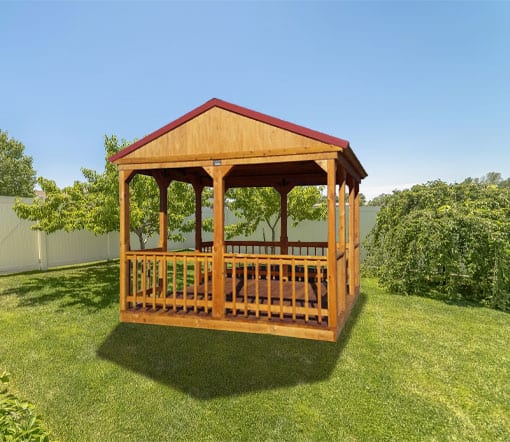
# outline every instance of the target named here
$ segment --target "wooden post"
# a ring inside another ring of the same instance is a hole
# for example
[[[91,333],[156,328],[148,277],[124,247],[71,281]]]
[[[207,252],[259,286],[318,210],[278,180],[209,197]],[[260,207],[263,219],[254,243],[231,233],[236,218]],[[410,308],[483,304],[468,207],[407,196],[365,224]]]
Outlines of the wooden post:
[[[355,291],[356,295],[359,294],[360,284],[360,220],[359,216],[360,212],[360,204],[359,183],[357,180],[355,183],[355,227],[355,242],[356,246],[355,257]]]
[[[214,225],[213,262],[213,297],[212,316],[216,319],[221,319],[224,317],[225,289],[224,244],[224,205],[225,183],[224,178],[232,166],[225,166],[217,165],[212,168],[214,199],[213,207]]]
[[[336,248],[336,159],[329,159],[327,162],[327,193],[328,215],[328,252],[327,256],[328,294],[328,326],[333,329],[336,329],[337,325],[338,310],[337,303],[337,283]]]
[[[279,192],[281,198],[280,211],[280,254],[284,255],[288,254],[288,194],[293,187],[294,186],[288,185],[281,185],[274,188]]]
[[[155,177],[158,185],[160,194],[159,209],[159,242],[158,247],[162,250],[160,251],[166,252],[168,247],[168,186],[170,182],[170,179],[162,177]]]
[[[339,302],[338,304],[339,314],[343,313],[346,308],[346,264],[347,260],[346,253],[346,222],[345,199],[346,185],[345,187],[346,176],[344,168],[339,164],[338,177],[339,175],[339,240],[339,246],[338,253],[340,257],[338,265],[338,282]]]
[[[127,307],[126,298],[128,294],[130,284],[129,263],[126,257],[126,253],[130,250],[130,215],[129,192],[129,182],[132,176],[132,172],[121,170],[119,172],[119,192],[120,214],[120,312],[126,311]]]
[[[202,250],[202,194],[204,185],[198,182],[194,182],[193,186],[195,194],[195,250],[201,252]]]
[[[160,199],[159,204],[159,240],[158,247],[163,252],[167,252],[168,248],[168,187],[171,181],[170,177],[166,175],[161,171],[156,171],[154,176],[159,188]],[[158,285],[157,287],[160,294],[167,286],[167,278],[166,259],[163,255],[159,260],[158,277]]]
[[[349,177],[349,226],[348,230],[349,234],[349,255],[348,259],[349,279],[349,295],[354,297],[356,290],[356,276],[355,253],[356,231],[356,218],[355,216],[356,212],[355,205],[356,207],[355,199],[355,180],[353,177]]]

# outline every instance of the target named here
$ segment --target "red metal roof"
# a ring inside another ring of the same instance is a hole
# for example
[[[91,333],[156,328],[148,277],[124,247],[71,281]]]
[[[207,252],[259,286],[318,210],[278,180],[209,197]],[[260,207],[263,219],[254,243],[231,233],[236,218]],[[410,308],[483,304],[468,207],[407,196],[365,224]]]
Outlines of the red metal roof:
[[[349,142],[345,140],[313,130],[261,113],[246,108],[215,98],[213,98],[202,105],[189,112],[177,119],[141,139],[110,157],[109,161],[113,162],[123,157],[155,139],[176,128],[214,107],[218,107],[231,112],[274,126],[306,137],[345,149],[349,148]]]

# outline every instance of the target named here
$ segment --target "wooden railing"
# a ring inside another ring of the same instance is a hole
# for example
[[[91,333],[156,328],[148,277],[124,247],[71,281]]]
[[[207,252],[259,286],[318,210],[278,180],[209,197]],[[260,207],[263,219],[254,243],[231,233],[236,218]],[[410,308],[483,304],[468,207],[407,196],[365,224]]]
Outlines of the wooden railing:
[[[224,277],[224,292],[220,294],[223,314],[231,318],[263,319],[280,322],[327,326],[329,316],[328,307],[332,294],[328,294],[328,272],[326,256],[235,253],[224,253],[224,262],[222,270]],[[213,253],[197,252],[164,252],[156,250],[134,251],[125,253],[129,280],[127,293],[121,301],[125,310],[199,314],[203,317],[212,315],[213,303]],[[322,247],[321,243],[307,243],[306,248]]]
[[[282,254],[282,242],[258,241],[224,241],[226,253],[251,254],[276,255]],[[297,256],[326,256],[327,252],[327,242],[309,242],[294,241],[290,242],[287,242],[287,254]],[[212,252],[213,242],[202,242],[201,252]]]
[[[212,285],[211,281],[212,267],[212,257],[211,253],[189,252],[136,251],[126,253],[129,275],[129,289],[125,301],[127,309],[149,308],[153,310],[192,312],[210,314],[212,307]]]
[[[327,323],[328,312],[327,305],[327,262],[325,257],[319,256],[310,256],[296,257],[285,255],[276,255],[238,254],[227,253],[225,256],[226,274],[232,282],[232,289],[225,303],[226,314],[234,317],[239,316],[259,318],[263,317],[282,321]]]

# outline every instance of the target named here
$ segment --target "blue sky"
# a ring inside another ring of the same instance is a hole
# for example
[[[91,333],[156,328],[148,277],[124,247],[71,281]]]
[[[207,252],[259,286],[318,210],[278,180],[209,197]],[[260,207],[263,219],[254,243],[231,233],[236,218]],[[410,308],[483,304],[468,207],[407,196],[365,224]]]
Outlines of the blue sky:
[[[436,179],[452,182],[494,171],[510,177],[510,2],[380,2],[224,2],[0,2],[0,128],[24,143],[38,174],[56,181],[61,187],[82,178],[80,167],[102,170],[104,163],[103,134],[114,134],[130,140],[146,135],[215,96],[222,99],[348,140],[369,174],[360,190],[370,198],[390,190]]]

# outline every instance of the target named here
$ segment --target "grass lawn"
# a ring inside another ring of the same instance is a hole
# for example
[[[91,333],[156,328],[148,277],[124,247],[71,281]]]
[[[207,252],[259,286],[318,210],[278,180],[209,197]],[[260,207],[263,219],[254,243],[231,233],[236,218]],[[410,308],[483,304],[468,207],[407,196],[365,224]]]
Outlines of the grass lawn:
[[[118,262],[45,272],[0,277],[0,368],[11,372],[10,390],[33,403],[55,438],[61,441],[250,440],[457,440],[461,441],[510,440],[510,315],[484,308],[446,304],[436,300],[391,295],[378,287],[375,280],[363,279],[360,300],[337,344],[268,336],[132,324],[118,323]]]

